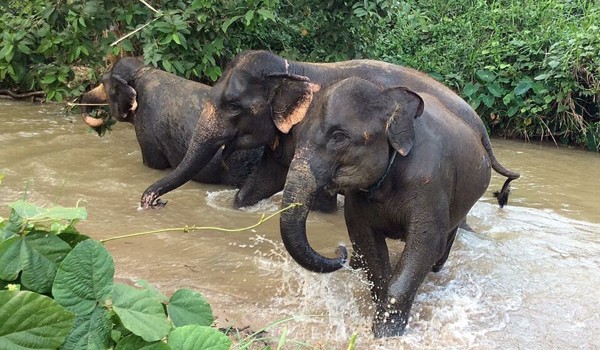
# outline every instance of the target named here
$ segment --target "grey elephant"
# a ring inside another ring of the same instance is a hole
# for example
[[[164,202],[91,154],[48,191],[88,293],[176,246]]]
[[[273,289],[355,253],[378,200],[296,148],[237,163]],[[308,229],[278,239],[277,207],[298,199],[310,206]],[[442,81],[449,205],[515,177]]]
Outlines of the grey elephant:
[[[206,100],[211,90],[209,86],[177,76],[144,64],[138,58],[126,57],[117,61],[110,70],[103,75],[101,83],[90,91],[82,95],[80,102],[84,104],[109,104],[110,116],[118,121],[133,124],[141,152],[144,165],[154,169],[174,168],[179,165],[187,151],[194,130],[203,126],[198,123]],[[254,166],[259,163],[263,153],[262,147],[234,152],[228,158],[224,157],[221,150],[214,152],[206,167],[186,174],[189,179],[204,183],[222,184],[239,187],[244,183]],[[99,127],[106,121],[102,119],[92,118],[89,114],[90,107],[82,107],[83,121],[93,127]]]
[[[348,254],[344,247],[337,247],[337,258],[327,258],[318,253],[307,243],[306,220],[312,200],[318,190],[345,193],[344,215],[356,262],[365,269],[372,284],[371,293],[377,306],[373,326],[375,337],[394,336],[403,334],[416,293],[429,271],[439,271],[447,259],[459,226],[470,209],[488,188],[492,168],[507,178],[503,187],[502,206],[507,199],[509,183],[520,175],[503,167],[494,156],[488,136],[481,128],[472,126],[446,107],[436,96],[425,92],[417,93],[405,88],[387,88],[360,78],[347,78],[331,86],[315,98],[304,121],[297,127],[300,134],[294,157],[286,180],[282,206],[297,202],[303,205],[281,213],[280,226],[283,243],[294,260],[307,269],[316,272],[331,272],[341,268],[346,262]],[[402,239],[406,244],[397,266],[391,266],[386,239]]]
[[[373,60],[356,60],[326,64],[292,61],[266,51],[248,51],[237,55],[226,68],[223,75],[214,86],[205,104],[199,123],[188,151],[179,166],[165,177],[148,187],[141,197],[141,208],[161,207],[160,197],[190,180],[191,175],[203,169],[224,145],[226,154],[235,150],[266,146],[265,154],[246,182],[236,194],[234,204],[238,207],[250,205],[283,189],[288,169],[293,156],[296,143],[294,127],[303,117],[315,96],[320,94],[319,89],[324,88],[341,79],[355,76],[364,78],[386,87],[405,86],[416,92],[426,93],[436,97],[445,108],[483,135],[485,129],[479,117],[468,104],[447,87],[423,73],[409,68]],[[335,196],[320,195],[324,207],[335,208]]]

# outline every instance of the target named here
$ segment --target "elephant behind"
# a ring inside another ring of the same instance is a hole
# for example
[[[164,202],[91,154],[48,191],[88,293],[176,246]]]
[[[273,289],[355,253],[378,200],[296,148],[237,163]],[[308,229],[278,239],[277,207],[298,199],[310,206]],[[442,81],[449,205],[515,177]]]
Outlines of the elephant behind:
[[[505,168],[495,159],[487,133],[473,128],[445,106],[436,96],[397,87],[388,88],[360,78],[347,78],[329,87],[317,97],[296,130],[299,139],[286,181],[282,206],[297,203],[302,204],[281,214],[280,226],[283,243],[290,254],[300,265],[313,272],[333,272],[345,265],[348,253],[344,247],[338,247],[336,259],[324,257],[309,245],[306,233],[306,220],[315,194],[320,191],[335,193],[343,192],[345,196],[344,215],[353,250],[353,265],[366,268],[368,278],[372,282],[371,293],[377,306],[373,326],[376,337],[401,335],[405,329],[416,293],[429,271],[439,272],[447,259],[458,229],[472,207],[488,188],[492,169],[507,178],[501,192],[507,197],[509,183],[520,175]],[[406,244],[397,266],[391,266],[386,239],[402,239]]]
[[[119,121],[133,124],[142,155],[143,163],[150,168],[159,169],[176,168],[181,162],[189,146],[194,130],[204,127],[198,122],[211,89],[209,86],[188,80],[144,64],[136,58],[129,57],[118,60],[111,69],[103,75],[101,83],[97,87],[82,95],[81,104],[95,104],[108,103],[111,117]],[[241,187],[262,156],[263,147],[237,151],[226,158],[221,148],[212,158],[205,168],[186,175],[195,181],[204,183],[223,184],[237,187]],[[103,121],[89,116],[89,108],[84,106],[82,111],[84,122],[93,127],[99,127]]]
[[[214,86],[203,110],[198,129],[194,132],[192,144],[179,166],[165,177],[148,187],[141,197],[140,206],[145,209],[160,206],[160,196],[173,190],[190,180],[190,175],[204,168],[224,144],[226,150],[243,149],[265,146],[265,155],[253,173],[235,196],[234,205],[238,207],[250,205],[283,189],[286,177],[296,146],[295,125],[302,120],[314,97],[319,96],[329,86],[342,79],[350,77],[360,77],[386,87],[405,86],[417,92],[430,94],[439,100],[442,105],[473,130],[482,134],[486,132],[480,118],[470,105],[450,89],[439,82],[423,73],[410,68],[373,60],[357,60],[329,63],[318,63],[291,61],[267,51],[247,51],[237,55]],[[505,197],[506,191],[502,191],[499,199]]]

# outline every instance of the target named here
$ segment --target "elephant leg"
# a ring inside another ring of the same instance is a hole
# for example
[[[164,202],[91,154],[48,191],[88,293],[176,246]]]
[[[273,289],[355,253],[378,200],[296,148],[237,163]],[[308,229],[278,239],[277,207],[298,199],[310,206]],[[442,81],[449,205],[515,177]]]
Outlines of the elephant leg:
[[[389,280],[386,298],[378,303],[373,325],[373,332],[376,337],[401,336],[408,322],[411,308],[417,291],[427,275],[441,255],[445,248],[447,230],[446,221],[439,223],[414,220],[410,226],[406,241],[405,247],[398,264]],[[426,215],[433,218],[440,217],[435,215]]]
[[[283,189],[285,184],[288,168],[283,165],[276,160],[272,153],[265,151],[263,157],[258,165],[254,169],[246,181],[236,194],[234,200],[234,206],[237,208],[254,205],[261,200],[270,197]]]
[[[364,223],[364,218],[359,214],[351,214],[352,210],[346,205],[345,210],[346,224],[347,224],[349,236],[353,246],[353,253],[351,261],[351,265],[358,266],[366,268],[367,277],[372,284],[370,288],[372,299],[376,302],[385,300],[385,296],[387,286],[387,282],[392,273],[388,249],[384,235],[376,232]]]
[[[440,259],[436,262],[432,268],[432,272],[439,272],[443,267],[448,258],[450,252],[458,230],[458,226],[457,228],[453,229],[448,236],[448,238],[446,244],[446,248],[444,253]],[[463,223],[465,222],[464,220]]]

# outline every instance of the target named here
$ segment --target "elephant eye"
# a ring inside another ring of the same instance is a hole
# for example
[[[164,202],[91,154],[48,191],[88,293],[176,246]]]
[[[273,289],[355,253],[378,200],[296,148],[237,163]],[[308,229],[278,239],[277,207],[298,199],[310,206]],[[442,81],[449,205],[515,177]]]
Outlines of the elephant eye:
[[[236,116],[242,113],[243,109],[242,106],[236,103],[231,103],[224,106],[224,110],[227,111],[225,112],[231,116]]]
[[[336,143],[338,143],[346,141],[348,139],[348,135],[342,130],[335,130],[331,135],[330,140]]]

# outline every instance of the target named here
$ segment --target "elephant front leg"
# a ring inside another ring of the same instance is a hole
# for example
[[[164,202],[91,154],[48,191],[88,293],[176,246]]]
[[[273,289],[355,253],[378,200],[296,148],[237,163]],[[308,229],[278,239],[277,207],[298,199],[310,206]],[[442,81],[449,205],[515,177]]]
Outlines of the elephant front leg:
[[[437,225],[413,224],[408,234],[405,247],[398,264],[389,280],[386,297],[378,303],[373,325],[373,332],[376,337],[402,336],[408,323],[410,311],[418,289],[428,273],[443,253],[446,246],[444,236],[446,231]]]
[[[376,303],[385,299],[386,295],[387,282],[392,273],[388,249],[384,235],[376,233],[373,229],[365,224],[363,216],[360,215],[348,214],[351,204],[347,204],[345,208],[346,220],[349,235],[353,248],[353,252],[350,264],[355,268],[365,268],[367,277],[371,283],[370,290],[372,298]]]
[[[255,168],[243,185],[236,194],[234,200],[234,207],[239,208],[253,205],[264,199],[268,198],[276,193],[284,189],[288,168],[279,163],[270,153],[265,153],[259,164]]]

